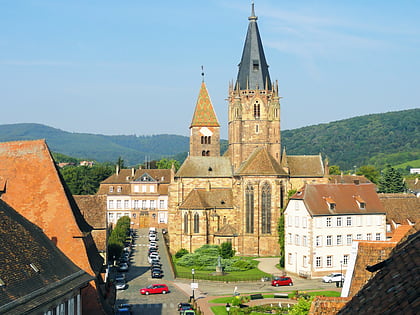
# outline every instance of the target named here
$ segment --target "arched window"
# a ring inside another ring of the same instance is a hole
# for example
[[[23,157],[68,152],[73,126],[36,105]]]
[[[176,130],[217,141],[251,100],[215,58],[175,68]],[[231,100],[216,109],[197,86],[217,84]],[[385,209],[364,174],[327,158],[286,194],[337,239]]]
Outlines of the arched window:
[[[211,144],[211,136],[208,136],[208,144]]]
[[[202,152],[202,156],[206,156],[206,151],[204,149]]]
[[[210,151],[206,151],[206,156],[210,156]]]
[[[203,136],[201,136],[201,144],[204,144],[205,140],[205,137]]]
[[[249,184],[246,188],[245,194],[246,210],[246,233],[254,233],[254,194],[253,187]]]
[[[258,100],[254,105],[254,118],[259,119],[260,117],[260,104],[258,104]]]
[[[264,234],[270,234],[271,232],[271,188],[269,184],[265,183],[262,188],[262,196],[261,217],[261,233]]]
[[[188,231],[188,224],[189,226],[188,221],[188,215],[186,212],[184,215],[184,233],[186,233],[187,235]]]
[[[196,213],[194,215],[194,233],[199,233],[199,215],[200,214]]]

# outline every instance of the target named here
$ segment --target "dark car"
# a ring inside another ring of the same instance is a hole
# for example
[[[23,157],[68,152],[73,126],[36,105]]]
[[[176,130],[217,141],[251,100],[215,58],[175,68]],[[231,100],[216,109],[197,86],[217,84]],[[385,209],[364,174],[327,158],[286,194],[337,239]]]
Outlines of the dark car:
[[[185,311],[186,310],[191,310],[193,309],[191,304],[189,303],[184,303],[182,302],[178,304],[178,311],[181,312]]]
[[[163,272],[160,270],[153,270],[151,273],[151,277],[154,278],[162,278],[163,276]]]
[[[293,286],[293,282],[291,278],[289,277],[274,277],[271,284],[273,286],[279,287],[277,286],[283,286],[287,285],[289,286]]]

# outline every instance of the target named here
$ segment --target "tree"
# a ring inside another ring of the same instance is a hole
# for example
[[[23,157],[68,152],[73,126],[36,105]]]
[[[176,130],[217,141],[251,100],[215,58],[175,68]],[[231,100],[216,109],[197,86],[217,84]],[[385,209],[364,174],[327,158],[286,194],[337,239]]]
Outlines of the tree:
[[[122,169],[125,168],[124,160],[123,160],[121,156],[119,156],[119,157],[116,164],[118,167],[120,171]]]
[[[380,173],[374,166],[370,165],[366,165],[358,168],[356,175],[363,175],[369,180],[373,183],[377,184],[379,179]]]
[[[285,240],[284,217],[284,212],[282,212],[279,219],[278,226],[279,243],[280,249],[280,257],[279,261],[280,267],[284,268],[285,256]]]
[[[227,259],[232,257],[235,255],[235,251],[232,248],[232,244],[229,242],[225,242],[220,245],[220,254],[222,258]]]
[[[157,161],[156,165],[158,169],[171,169],[172,167],[172,163],[175,167],[175,170],[178,170],[180,166],[180,162],[176,160],[173,159],[169,160],[165,158],[161,159],[162,160]]]
[[[329,168],[329,174],[332,175],[340,175],[341,173],[340,167],[337,165],[331,165]]]
[[[400,172],[389,165],[387,167],[382,173],[381,177],[379,178],[379,182],[378,191],[382,193],[400,193],[405,191],[407,187],[402,176]]]

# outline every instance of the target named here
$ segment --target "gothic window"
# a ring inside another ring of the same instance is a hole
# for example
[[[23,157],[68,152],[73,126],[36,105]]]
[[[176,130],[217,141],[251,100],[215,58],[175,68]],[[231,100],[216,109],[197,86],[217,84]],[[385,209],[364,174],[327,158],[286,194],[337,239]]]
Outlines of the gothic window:
[[[254,196],[253,187],[249,184],[246,188],[245,194],[246,204],[246,233],[253,233],[254,231]]]
[[[259,119],[260,117],[260,103],[259,105],[258,100],[254,105],[254,117],[255,119]]]
[[[266,183],[263,185],[262,192],[262,198],[261,219],[261,230],[262,234],[270,234],[271,232],[271,189],[270,184]]]
[[[200,214],[196,213],[194,215],[194,233],[199,233],[199,215]]]
[[[188,233],[188,215],[186,212],[184,215],[184,233]]]
[[[201,137],[201,144],[204,144],[205,139],[204,141],[204,138],[206,137],[202,136]]]
[[[204,149],[202,152],[202,156],[206,156],[206,151]]]
[[[206,156],[210,156],[210,151],[206,151]]]
[[[208,144],[211,144],[211,136],[208,136]]]

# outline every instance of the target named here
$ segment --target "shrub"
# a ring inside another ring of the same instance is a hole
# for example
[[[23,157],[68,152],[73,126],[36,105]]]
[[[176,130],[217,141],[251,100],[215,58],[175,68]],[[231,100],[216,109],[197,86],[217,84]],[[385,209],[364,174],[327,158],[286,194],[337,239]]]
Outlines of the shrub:
[[[181,249],[177,252],[176,252],[175,256],[177,259],[180,258],[189,253],[188,250],[187,250],[183,248]]]
[[[232,248],[232,244],[229,242],[225,242],[221,244],[220,249],[220,253],[221,257],[226,259],[229,258],[233,257],[235,255],[235,251]]]

